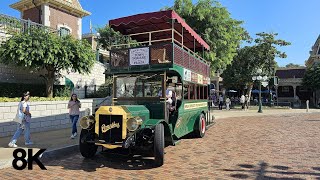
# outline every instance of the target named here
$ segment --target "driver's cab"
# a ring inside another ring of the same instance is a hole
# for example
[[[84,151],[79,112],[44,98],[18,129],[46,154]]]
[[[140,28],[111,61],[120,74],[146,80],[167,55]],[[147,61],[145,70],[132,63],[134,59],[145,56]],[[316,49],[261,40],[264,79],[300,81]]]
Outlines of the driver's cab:
[[[169,71],[168,73],[167,71],[166,86],[166,101],[167,105],[166,106],[166,111],[168,114],[167,119],[165,119],[169,121],[169,123],[177,119],[178,115],[179,109],[182,103],[182,80],[178,73],[173,71]]]

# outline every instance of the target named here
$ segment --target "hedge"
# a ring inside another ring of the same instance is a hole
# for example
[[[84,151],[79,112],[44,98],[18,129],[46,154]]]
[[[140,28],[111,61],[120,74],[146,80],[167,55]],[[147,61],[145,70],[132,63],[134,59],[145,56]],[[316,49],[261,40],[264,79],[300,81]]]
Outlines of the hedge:
[[[46,97],[46,86],[43,84],[33,84],[5,83],[0,83],[0,97],[13,98],[17,97],[21,97],[22,93],[29,91],[31,94],[31,96],[38,97]],[[61,97],[69,97],[70,95],[70,91],[66,86],[62,85],[54,85],[54,97],[58,96]]]
[[[56,97],[52,98],[40,97],[35,97],[31,96],[30,100],[33,101],[57,101],[70,100],[70,97]],[[17,98],[10,98],[4,97],[0,97],[0,102],[18,102],[22,99],[15,97]]]

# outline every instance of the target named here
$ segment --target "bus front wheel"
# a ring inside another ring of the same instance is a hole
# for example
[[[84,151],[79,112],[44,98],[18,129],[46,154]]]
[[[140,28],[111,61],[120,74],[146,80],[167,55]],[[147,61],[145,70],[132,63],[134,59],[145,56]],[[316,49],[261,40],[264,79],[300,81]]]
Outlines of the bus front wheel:
[[[155,166],[158,167],[162,166],[164,162],[164,145],[165,147],[164,138],[164,128],[163,124],[159,123],[161,124],[157,124],[155,128],[154,145],[154,152],[155,162]]]
[[[200,116],[199,115],[199,119],[200,120],[196,121],[195,126],[196,124],[194,133],[195,137],[200,138],[204,137],[205,136],[206,128],[206,119],[204,114],[202,112]]]
[[[97,151],[97,147],[94,143],[90,143],[86,142],[89,138],[90,139],[92,135],[94,138],[94,134],[92,134],[92,132],[82,128],[79,140],[79,147],[81,155],[86,158],[91,158],[95,155]]]

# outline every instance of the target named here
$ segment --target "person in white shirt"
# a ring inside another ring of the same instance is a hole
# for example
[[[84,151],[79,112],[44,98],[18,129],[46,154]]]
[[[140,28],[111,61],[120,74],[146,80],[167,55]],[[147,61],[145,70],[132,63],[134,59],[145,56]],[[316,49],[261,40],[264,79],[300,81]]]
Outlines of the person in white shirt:
[[[22,95],[21,100],[19,103],[17,113],[17,117],[15,118],[19,119],[18,127],[8,146],[11,147],[17,147],[16,143],[22,132],[24,131],[25,143],[25,145],[32,145],[33,143],[30,139],[30,125],[31,117],[30,108],[28,102],[30,98],[30,94],[29,91],[25,93]]]
[[[69,114],[70,119],[72,124],[72,134],[70,138],[73,139],[77,136],[77,122],[79,118],[81,105],[80,101],[78,99],[76,94],[72,94],[71,98],[68,104]]]
[[[243,110],[245,107],[245,97],[246,96],[242,95],[241,94],[240,103],[242,107]]]
[[[230,110],[231,101],[229,97],[227,97],[226,102],[226,110]]]

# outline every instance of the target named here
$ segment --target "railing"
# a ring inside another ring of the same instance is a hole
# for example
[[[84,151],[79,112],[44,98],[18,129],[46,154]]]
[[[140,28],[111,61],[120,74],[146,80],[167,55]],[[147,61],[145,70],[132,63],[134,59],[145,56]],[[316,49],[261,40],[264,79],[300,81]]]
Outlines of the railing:
[[[131,42],[120,44],[116,44],[111,45],[111,47],[124,48],[130,48],[131,45],[146,45],[150,46],[153,44],[151,43],[168,42],[173,42],[178,45],[185,51],[186,51],[194,57],[198,59],[200,61],[209,65],[210,67],[210,63],[208,62],[200,56],[195,52],[191,50],[183,44],[183,35],[176,30],[174,29],[165,29],[161,30],[153,31],[137,33],[128,35],[124,35],[124,39],[128,39],[132,37],[140,35],[144,35],[146,36],[145,40],[137,42]],[[173,37],[161,39],[152,39],[153,36],[161,32],[173,33],[179,36],[182,40],[182,42],[181,42],[174,38]]]
[[[199,74],[209,77],[210,73],[210,66],[206,63],[202,61],[197,56],[193,56],[195,55],[189,52],[191,51],[187,51],[178,46],[179,45],[174,44],[174,63],[175,63],[191,70]]]
[[[107,86],[103,85],[99,86],[95,85],[90,85],[92,86],[87,86],[83,87],[85,88],[85,98],[104,98],[112,95],[112,85]]]
[[[48,27],[41,24],[36,23],[29,20],[20,19],[6,15],[2,14],[0,14],[0,43],[2,43],[7,40],[13,35],[19,33],[28,32],[28,30],[37,28],[38,29],[45,29],[49,31],[47,32],[53,33],[57,33],[55,34],[59,35],[59,30]]]

